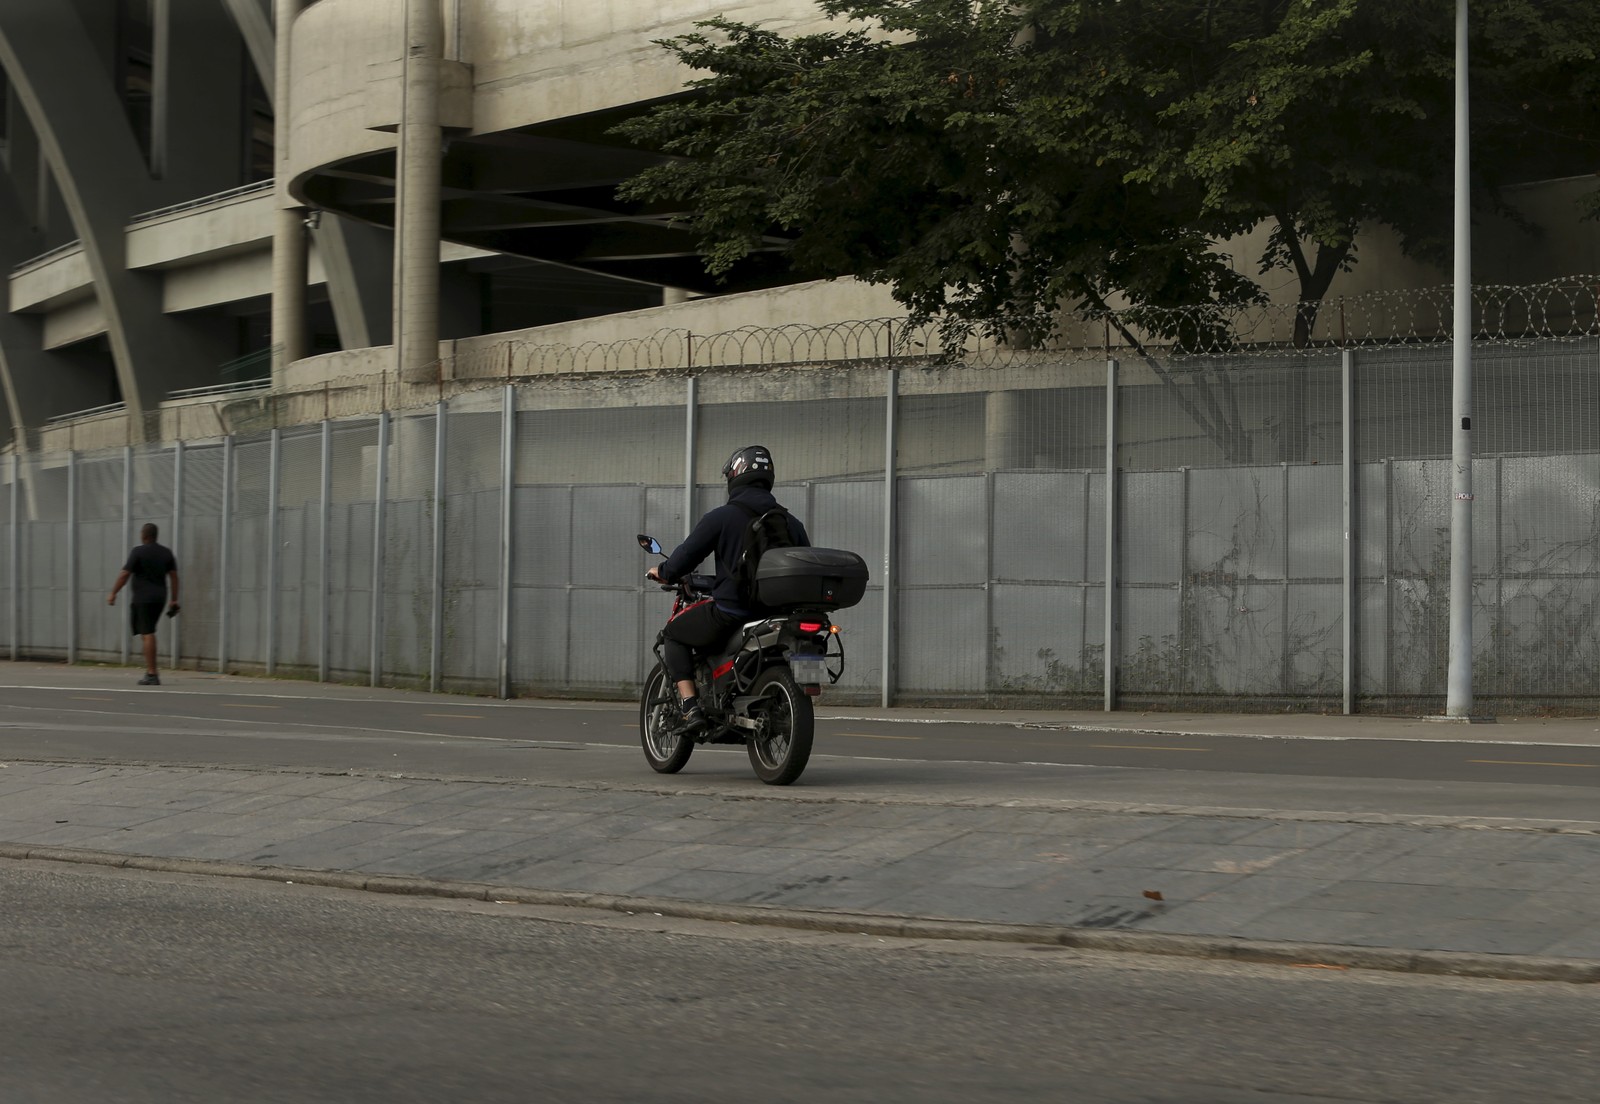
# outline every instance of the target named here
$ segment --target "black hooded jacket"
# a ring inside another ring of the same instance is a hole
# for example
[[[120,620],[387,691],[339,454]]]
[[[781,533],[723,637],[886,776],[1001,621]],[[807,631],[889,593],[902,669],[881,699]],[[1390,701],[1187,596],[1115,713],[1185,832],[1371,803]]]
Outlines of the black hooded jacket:
[[[761,513],[780,505],[770,491],[760,486],[751,485],[735,489],[730,495],[729,502],[706,513],[681,545],[670,554],[660,568],[660,575],[669,582],[675,582],[691,572],[709,555],[715,551],[715,583],[712,594],[719,609],[742,616],[749,614],[740,601],[733,573],[743,549],[745,531],[754,516],[744,506]],[[790,514],[789,527],[792,541],[797,546],[808,546],[810,542],[803,524]]]

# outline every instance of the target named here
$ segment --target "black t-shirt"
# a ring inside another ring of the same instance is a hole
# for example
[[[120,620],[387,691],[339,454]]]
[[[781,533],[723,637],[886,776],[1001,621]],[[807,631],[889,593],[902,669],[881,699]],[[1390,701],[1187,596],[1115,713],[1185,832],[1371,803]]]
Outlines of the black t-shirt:
[[[135,603],[163,603],[166,598],[166,580],[168,573],[176,571],[176,560],[170,549],[158,543],[142,543],[132,549],[123,569],[131,574],[131,601]]]

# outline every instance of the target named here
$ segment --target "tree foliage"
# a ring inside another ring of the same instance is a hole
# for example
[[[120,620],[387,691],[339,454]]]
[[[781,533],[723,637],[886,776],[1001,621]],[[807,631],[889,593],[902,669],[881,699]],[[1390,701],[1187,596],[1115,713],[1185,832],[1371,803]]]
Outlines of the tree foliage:
[[[699,74],[693,91],[619,127],[630,140],[674,156],[623,185],[626,198],[679,203],[713,274],[730,274],[755,253],[784,251],[799,276],[849,275],[888,285],[915,317],[1003,336],[1047,337],[1062,305],[1099,307],[1119,295],[1147,327],[1183,343],[1205,340],[1204,311],[1172,315],[1152,308],[1213,304],[1221,310],[1265,298],[1265,278],[1298,282],[1303,336],[1334,275],[1354,262],[1357,229],[1372,221],[1393,227],[1408,254],[1437,261],[1448,249],[1453,138],[1454,0],[822,0],[834,30],[792,36],[718,17],[661,44]],[[1489,203],[1498,184],[1595,170],[1600,159],[1600,5],[1591,0],[1473,0],[1474,162]],[[1215,243],[1263,225],[1271,228],[1263,255],[1235,260]]]

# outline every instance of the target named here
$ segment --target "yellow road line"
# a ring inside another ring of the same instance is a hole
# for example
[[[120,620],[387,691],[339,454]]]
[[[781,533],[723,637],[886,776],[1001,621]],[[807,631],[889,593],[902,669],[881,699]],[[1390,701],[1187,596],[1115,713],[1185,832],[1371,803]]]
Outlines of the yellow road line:
[[[1509,765],[1525,765],[1600,769],[1600,764],[1590,763],[1574,763],[1539,761],[1513,761],[1478,759],[1471,759],[1466,762],[1478,764]]]
[[[1189,752],[1208,752],[1212,749],[1184,747],[1151,746],[1145,745],[1115,745],[1095,744],[1087,746],[1095,748],[1125,750],[1151,750]]]

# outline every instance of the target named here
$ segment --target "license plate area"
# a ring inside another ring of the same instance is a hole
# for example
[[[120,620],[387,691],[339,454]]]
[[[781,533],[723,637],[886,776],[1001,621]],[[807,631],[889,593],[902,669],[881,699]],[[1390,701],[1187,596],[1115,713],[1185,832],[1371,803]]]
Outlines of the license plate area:
[[[826,681],[826,663],[822,656],[791,656],[789,660],[791,671],[797,684],[802,685],[819,685]]]

